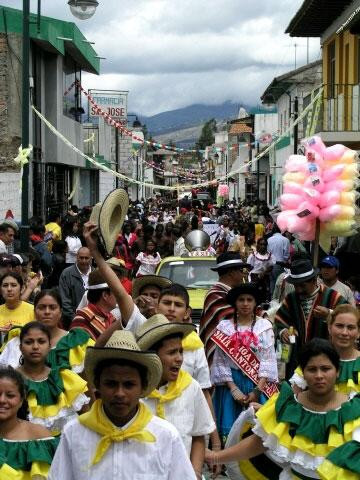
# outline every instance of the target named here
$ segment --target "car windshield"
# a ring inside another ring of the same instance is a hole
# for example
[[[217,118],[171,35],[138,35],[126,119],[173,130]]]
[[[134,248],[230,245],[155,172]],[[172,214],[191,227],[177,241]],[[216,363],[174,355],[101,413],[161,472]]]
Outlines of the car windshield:
[[[162,276],[169,278],[172,282],[180,284],[187,288],[203,288],[208,289],[215,283],[218,281],[218,274],[210,269],[216,265],[215,259],[203,260],[172,261],[162,265],[157,273]]]

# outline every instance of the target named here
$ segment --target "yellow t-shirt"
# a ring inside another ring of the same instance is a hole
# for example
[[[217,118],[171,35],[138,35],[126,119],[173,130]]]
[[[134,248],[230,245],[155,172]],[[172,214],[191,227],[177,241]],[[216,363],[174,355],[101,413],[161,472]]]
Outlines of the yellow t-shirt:
[[[255,225],[255,237],[256,241],[260,238],[262,238],[263,237],[265,232],[265,228],[263,224],[257,223]]]
[[[22,326],[31,321],[35,320],[34,311],[34,307],[32,304],[22,301],[16,309],[9,309],[5,304],[0,306],[0,328],[11,326]]]

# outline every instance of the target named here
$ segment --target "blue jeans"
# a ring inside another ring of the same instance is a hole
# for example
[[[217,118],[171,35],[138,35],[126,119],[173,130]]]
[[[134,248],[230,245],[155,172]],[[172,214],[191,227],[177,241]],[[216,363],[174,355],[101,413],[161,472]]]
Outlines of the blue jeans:
[[[272,296],[278,276],[284,271],[284,267],[278,264],[275,264],[273,267],[272,271],[270,273],[270,290],[271,296]]]

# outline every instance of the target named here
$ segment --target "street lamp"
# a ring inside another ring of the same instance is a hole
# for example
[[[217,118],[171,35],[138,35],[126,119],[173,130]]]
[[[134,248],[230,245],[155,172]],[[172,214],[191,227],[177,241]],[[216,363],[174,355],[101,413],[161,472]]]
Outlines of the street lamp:
[[[68,3],[72,14],[77,18],[81,20],[86,20],[92,17],[95,13],[96,9],[98,5],[98,0],[69,0]]]
[[[30,103],[30,73],[29,69],[30,47],[30,0],[23,0],[23,13],[22,46],[22,149],[28,148],[29,144],[29,125]],[[22,184],[21,205],[21,226],[20,230],[21,252],[27,252],[29,248],[29,163],[23,166]],[[86,19],[91,17],[95,12],[98,2],[95,0],[69,0],[68,3],[73,14],[80,19]],[[40,8],[41,2],[38,0],[38,10],[37,14],[39,23],[40,15]]]

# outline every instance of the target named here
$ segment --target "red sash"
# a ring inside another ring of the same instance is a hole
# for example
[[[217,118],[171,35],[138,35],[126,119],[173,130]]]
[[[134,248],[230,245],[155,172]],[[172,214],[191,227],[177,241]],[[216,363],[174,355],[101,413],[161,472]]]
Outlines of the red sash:
[[[260,363],[256,355],[251,350],[244,346],[240,346],[239,350],[235,354],[234,348],[230,347],[231,339],[229,336],[217,329],[212,336],[211,339],[239,368],[255,385],[258,385],[259,379],[258,374]],[[274,394],[279,392],[277,384],[272,382],[267,382],[262,391],[269,399]]]

